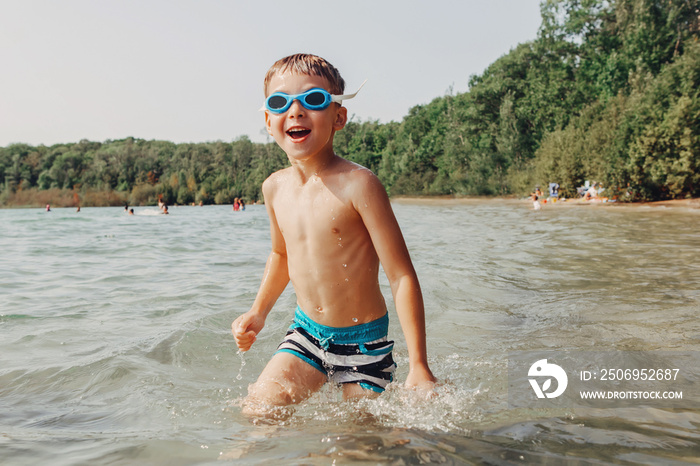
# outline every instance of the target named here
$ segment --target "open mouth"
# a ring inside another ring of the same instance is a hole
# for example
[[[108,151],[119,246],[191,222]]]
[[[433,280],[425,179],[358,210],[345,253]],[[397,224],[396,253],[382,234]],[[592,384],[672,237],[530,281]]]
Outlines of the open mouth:
[[[293,139],[301,139],[310,134],[311,130],[302,128],[293,128],[285,132]]]

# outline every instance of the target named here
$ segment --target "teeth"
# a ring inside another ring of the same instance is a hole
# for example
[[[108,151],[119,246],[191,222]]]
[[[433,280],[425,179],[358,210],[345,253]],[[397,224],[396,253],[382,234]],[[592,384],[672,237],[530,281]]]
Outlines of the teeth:
[[[306,131],[306,129],[294,128],[287,131],[290,132],[301,132]]]

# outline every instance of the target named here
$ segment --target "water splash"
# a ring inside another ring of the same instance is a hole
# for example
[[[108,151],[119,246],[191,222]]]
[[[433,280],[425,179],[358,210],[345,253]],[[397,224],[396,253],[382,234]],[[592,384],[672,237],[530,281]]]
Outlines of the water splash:
[[[316,425],[356,425],[371,426],[378,429],[387,428],[413,428],[435,433],[470,433],[472,429],[482,418],[483,414],[478,404],[485,396],[481,388],[467,389],[448,382],[436,387],[431,396],[423,392],[407,388],[401,383],[390,384],[382,395],[376,398],[364,398],[346,401],[342,400],[342,388],[329,384],[305,402],[298,405],[295,415],[288,420],[288,424],[303,426],[310,428]]]
[[[243,379],[242,375],[243,369],[246,364],[244,353],[244,352],[239,349],[236,354],[240,357],[241,363],[238,373],[235,379],[239,381]]]

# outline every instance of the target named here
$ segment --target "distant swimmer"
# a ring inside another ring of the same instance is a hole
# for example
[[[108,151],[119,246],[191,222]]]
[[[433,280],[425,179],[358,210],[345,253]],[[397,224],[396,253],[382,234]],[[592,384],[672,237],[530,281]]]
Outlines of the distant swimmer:
[[[46,212],[50,212],[51,211],[50,206],[50,204],[46,204]]]
[[[134,210],[132,207],[129,211],[128,209],[128,215],[134,215]]]
[[[169,214],[167,205],[164,205],[163,208],[162,213],[165,214]]]
[[[587,190],[582,198],[587,201],[592,200],[597,200],[598,198],[598,193],[597,184],[595,181]]]
[[[556,199],[558,196],[559,184],[555,182],[550,182],[549,185],[550,198]]]

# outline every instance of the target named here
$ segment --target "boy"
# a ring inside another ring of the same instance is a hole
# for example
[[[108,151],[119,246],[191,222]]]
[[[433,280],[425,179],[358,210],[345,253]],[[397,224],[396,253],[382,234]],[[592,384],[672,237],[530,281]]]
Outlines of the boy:
[[[378,279],[380,261],[388,277],[409,352],[409,372],[405,385],[430,389],[436,380],[427,364],[424,312],[421,290],[403,238],[383,186],[369,170],[336,155],[333,150],[333,136],[347,124],[347,109],[339,102],[355,95],[343,96],[344,81],[335,67],[318,56],[297,54],[279,60],[269,70],[264,81],[266,129],[288,156],[291,166],[272,174],[263,184],[262,189],[270,222],[272,247],[257,296],[251,308],[232,323],[232,332],[241,351],[247,351],[254,342],[275,302],[291,279],[297,298],[295,319],[286,337],[255,383],[251,385],[243,409],[253,413],[264,406],[283,406],[304,400],[329,380],[343,385],[344,399],[380,394],[393,377],[395,366],[391,353],[393,342],[387,340],[388,316]]]

